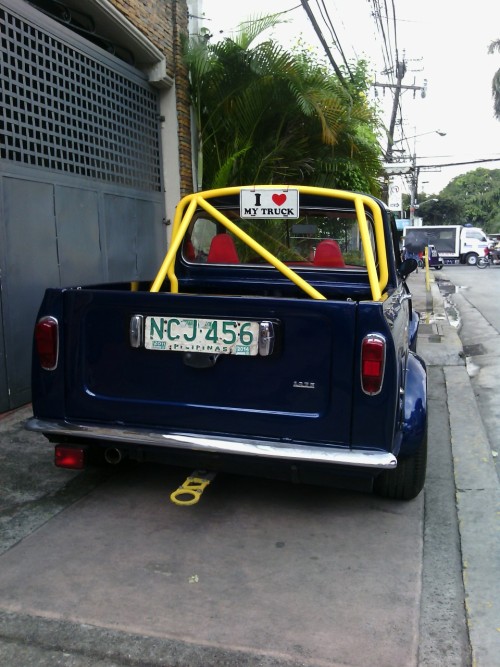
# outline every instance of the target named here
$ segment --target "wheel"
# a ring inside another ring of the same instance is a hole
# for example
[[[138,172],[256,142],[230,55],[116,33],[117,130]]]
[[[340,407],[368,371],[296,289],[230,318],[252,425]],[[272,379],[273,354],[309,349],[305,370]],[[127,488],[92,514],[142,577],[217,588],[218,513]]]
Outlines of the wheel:
[[[466,256],[465,263],[469,266],[474,266],[477,264],[478,260],[478,255],[475,253],[470,253]]]
[[[374,493],[382,497],[399,500],[410,500],[416,497],[424,487],[426,473],[427,451],[427,433],[418,451],[413,456],[398,460],[398,465],[396,469],[383,471],[374,481]]]
[[[443,267],[443,265],[441,264],[439,264],[434,267],[437,270],[441,270]]]
[[[485,258],[487,257],[479,257],[476,264],[477,268],[483,269],[487,267],[488,265],[488,260]]]

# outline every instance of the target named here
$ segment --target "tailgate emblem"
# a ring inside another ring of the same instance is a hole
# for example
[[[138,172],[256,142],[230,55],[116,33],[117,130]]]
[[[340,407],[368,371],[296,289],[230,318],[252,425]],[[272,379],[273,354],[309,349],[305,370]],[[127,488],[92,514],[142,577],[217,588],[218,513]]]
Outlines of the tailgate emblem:
[[[299,381],[295,380],[293,383],[293,387],[295,388],[304,389],[315,389],[315,382],[303,381]]]

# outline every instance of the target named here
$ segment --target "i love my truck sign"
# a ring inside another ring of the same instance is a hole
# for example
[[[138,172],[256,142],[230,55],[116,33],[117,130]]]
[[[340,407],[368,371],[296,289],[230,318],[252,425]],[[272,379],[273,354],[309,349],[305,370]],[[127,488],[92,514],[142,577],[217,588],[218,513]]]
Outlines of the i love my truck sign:
[[[299,197],[298,190],[294,189],[241,189],[240,194],[240,214],[241,218],[257,218],[261,219],[276,218],[290,218],[295,219],[299,217]]]

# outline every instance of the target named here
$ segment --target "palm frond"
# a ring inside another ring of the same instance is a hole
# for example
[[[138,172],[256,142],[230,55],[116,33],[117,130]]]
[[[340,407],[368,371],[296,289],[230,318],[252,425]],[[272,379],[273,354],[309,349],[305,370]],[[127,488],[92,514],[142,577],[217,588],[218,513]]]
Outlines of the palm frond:
[[[371,192],[376,186],[376,178],[380,171],[381,152],[375,134],[379,123],[376,111],[367,101],[366,67],[362,63],[354,70],[355,76],[348,89],[322,65],[315,63],[305,54],[292,54],[271,40],[256,40],[274,19],[267,17],[263,21],[247,25],[246,36],[234,40],[226,39],[214,44],[190,44],[185,60],[190,69],[191,97],[195,112],[201,155],[203,188],[247,182],[301,182],[311,184],[336,181],[346,187],[363,184]]]

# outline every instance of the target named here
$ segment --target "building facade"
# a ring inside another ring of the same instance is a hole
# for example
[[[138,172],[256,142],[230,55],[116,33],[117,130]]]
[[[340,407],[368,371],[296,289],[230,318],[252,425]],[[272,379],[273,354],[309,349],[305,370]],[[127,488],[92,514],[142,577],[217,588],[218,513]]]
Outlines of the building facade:
[[[37,310],[46,288],[126,281],[153,279],[167,246],[169,226],[179,197],[192,190],[192,177],[188,77],[182,62],[182,41],[188,33],[188,6],[183,0],[0,0],[1,57],[0,232],[0,413],[29,402],[32,335]]]

